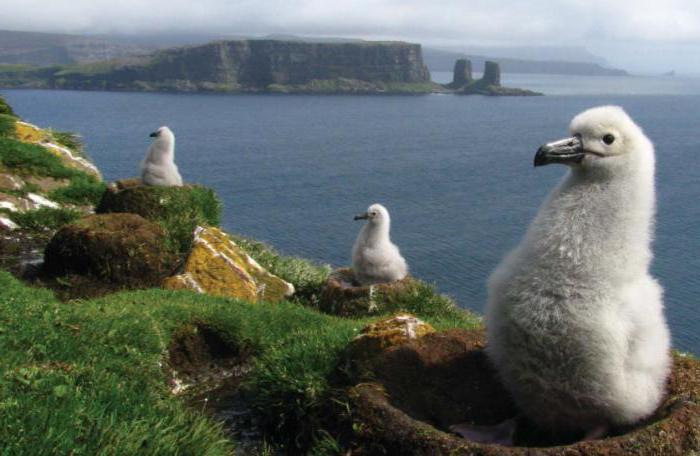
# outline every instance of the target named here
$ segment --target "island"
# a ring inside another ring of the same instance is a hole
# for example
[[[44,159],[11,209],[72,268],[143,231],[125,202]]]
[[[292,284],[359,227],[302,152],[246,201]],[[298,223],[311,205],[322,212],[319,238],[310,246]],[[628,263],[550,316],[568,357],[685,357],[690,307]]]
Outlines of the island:
[[[229,40],[213,42],[201,45],[170,48],[146,55],[114,60],[80,64],[37,67],[22,65],[0,65],[0,88],[32,88],[96,90],[267,93],[431,93],[440,87],[431,81],[430,74],[422,60],[421,45],[402,42],[373,42],[327,43],[272,40]]]
[[[458,59],[455,63],[452,82],[443,86],[447,89],[456,94],[467,95],[508,96],[536,96],[544,94],[525,89],[504,87],[501,84],[501,72],[499,63],[488,61],[485,62],[483,77],[477,80],[473,78],[471,61],[466,59]]]
[[[268,39],[217,41],[195,46],[174,47],[147,54],[102,61],[37,67],[23,64],[0,64],[0,88],[66,89],[75,90],[259,93],[361,94],[417,94],[442,93],[520,96],[541,94],[527,90],[503,87],[500,83],[500,67],[497,62],[485,61],[484,78],[477,80],[473,79],[471,61],[459,58],[455,65],[455,80],[450,84],[443,85],[432,81],[430,73],[423,60],[421,45],[403,42],[312,42]]]

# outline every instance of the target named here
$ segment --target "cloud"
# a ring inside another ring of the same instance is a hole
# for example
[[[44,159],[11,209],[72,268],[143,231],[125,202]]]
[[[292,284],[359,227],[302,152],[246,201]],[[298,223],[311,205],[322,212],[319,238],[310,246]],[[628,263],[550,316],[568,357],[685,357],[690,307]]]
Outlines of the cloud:
[[[279,33],[321,36],[336,36],[372,39],[400,39],[436,45],[550,45],[583,46],[604,51],[614,47],[617,54],[641,54],[647,47],[700,46],[700,0],[448,0],[148,0],[3,0],[3,13],[0,17],[0,28],[71,33],[194,33],[248,35]]]
[[[0,27],[14,29],[71,32],[122,33],[174,32],[183,31],[225,33],[289,33],[354,36],[390,36],[447,41],[459,41],[502,43],[542,42],[553,41],[570,43],[589,39],[606,40],[683,42],[700,41],[700,3],[696,0],[548,0],[509,0],[497,2],[490,0],[353,0],[256,0],[152,0],[148,1],[128,0],[5,0]]]

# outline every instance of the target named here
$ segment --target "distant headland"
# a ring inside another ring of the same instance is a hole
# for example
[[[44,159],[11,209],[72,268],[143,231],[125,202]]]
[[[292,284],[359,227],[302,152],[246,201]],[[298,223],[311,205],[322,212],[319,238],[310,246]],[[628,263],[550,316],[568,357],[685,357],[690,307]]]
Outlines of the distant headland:
[[[412,94],[445,93],[490,95],[537,95],[531,91],[505,88],[500,85],[500,66],[494,62],[487,62],[483,80],[472,80],[471,65],[460,59],[456,66],[463,74],[451,84],[443,85],[433,82],[428,69],[423,60],[421,45],[403,42],[314,42],[271,40],[237,40],[217,41],[195,46],[176,47],[157,51],[149,54],[96,62],[38,67],[20,64],[0,66],[0,88],[23,88],[91,90],[247,93],[375,94]]]

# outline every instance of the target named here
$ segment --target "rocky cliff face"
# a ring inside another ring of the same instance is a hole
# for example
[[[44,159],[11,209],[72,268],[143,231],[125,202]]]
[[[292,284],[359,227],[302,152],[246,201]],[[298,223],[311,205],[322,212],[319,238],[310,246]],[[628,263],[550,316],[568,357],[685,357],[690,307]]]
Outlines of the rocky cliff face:
[[[255,91],[276,90],[291,87],[301,91],[327,87],[332,92],[338,86],[337,82],[355,81],[349,87],[366,91],[399,84],[424,84],[429,92],[430,74],[423,63],[420,45],[398,42],[322,43],[269,40],[240,40],[215,42],[199,46],[168,49],[130,62],[83,65],[56,69],[47,77],[42,77],[47,87],[89,89],[196,90],[225,91]],[[30,78],[28,74],[14,78],[20,82],[23,77]]]
[[[471,61],[464,59],[458,59],[455,63],[453,73],[453,80],[451,84],[454,88],[458,88],[463,86],[473,80],[472,69]]]
[[[501,73],[500,66],[498,63],[490,61],[485,62],[484,73],[482,79],[483,83],[487,85],[500,86],[501,84]]]

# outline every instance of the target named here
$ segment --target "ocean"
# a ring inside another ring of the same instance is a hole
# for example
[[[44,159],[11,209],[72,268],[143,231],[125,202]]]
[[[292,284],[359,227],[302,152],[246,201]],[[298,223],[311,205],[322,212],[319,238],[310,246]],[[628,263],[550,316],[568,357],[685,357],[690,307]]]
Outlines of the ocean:
[[[543,91],[548,96],[519,98],[462,97],[453,95],[387,96],[235,95],[6,90],[0,92],[23,118],[44,127],[79,132],[84,138],[89,154],[109,180],[135,176],[150,139],[147,135],[161,125],[169,125],[176,134],[176,159],[185,180],[213,187],[224,201],[224,229],[269,242],[285,254],[298,255],[336,266],[349,265],[351,248],[360,225],[352,217],[376,201],[385,205],[392,215],[392,236],[406,258],[414,275],[434,284],[464,307],[482,312],[486,297],[486,279],[499,260],[518,242],[548,192],[567,170],[561,165],[534,169],[531,162],[539,144],[565,136],[569,120],[578,112],[597,105],[614,104],[623,106],[657,145],[658,213],[653,271],[664,287],[667,313],[676,347],[700,355],[700,314],[696,309],[700,288],[700,79],[649,77],[577,77],[542,75],[504,75],[503,84]],[[433,74],[437,81],[449,81],[449,73]]]

